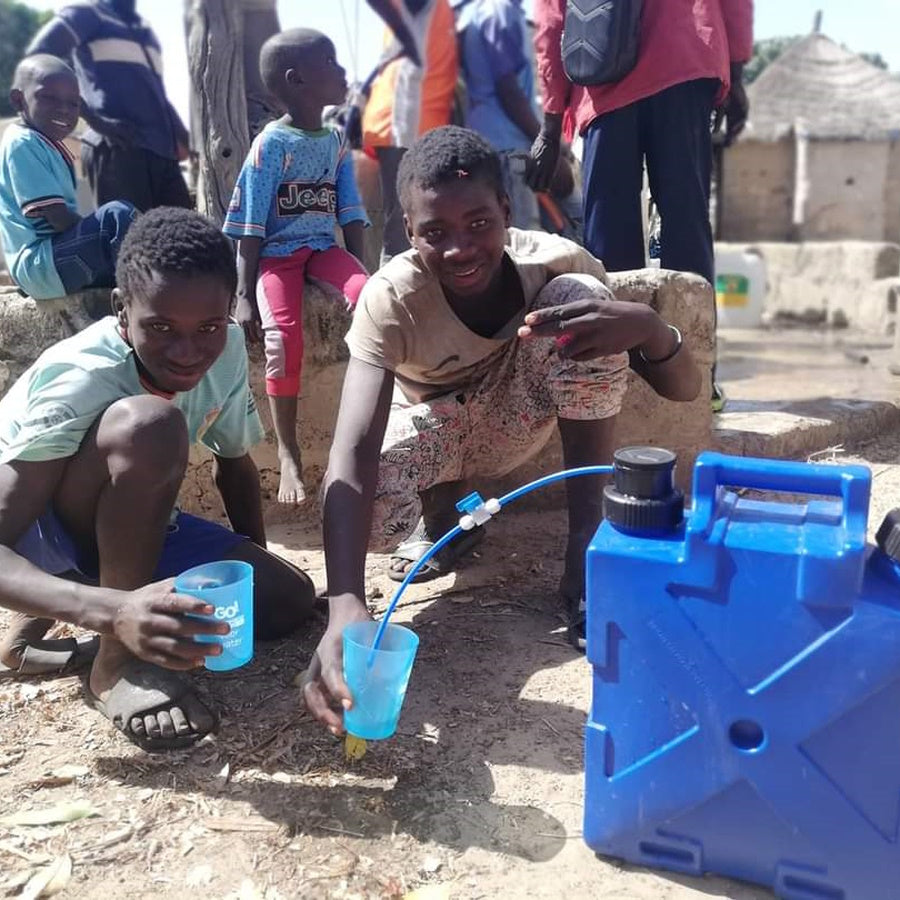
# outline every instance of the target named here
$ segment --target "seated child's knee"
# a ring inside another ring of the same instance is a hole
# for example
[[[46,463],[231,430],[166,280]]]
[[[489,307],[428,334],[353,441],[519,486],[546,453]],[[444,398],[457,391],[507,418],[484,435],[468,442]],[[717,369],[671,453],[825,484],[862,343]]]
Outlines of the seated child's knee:
[[[112,404],[103,415],[98,432],[98,446],[115,454],[119,459],[159,480],[183,476],[188,457],[189,443],[185,418],[178,408],[163,398],[147,395],[124,398]]]
[[[535,299],[533,308],[547,308],[565,304],[588,298],[600,297],[609,300],[615,299],[611,290],[594,276],[580,273],[569,273],[557,276],[548,282],[541,290]]]
[[[138,210],[130,202],[117,200],[108,202],[99,207],[97,212],[102,219],[113,220],[118,226],[126,228],[132,224],[138,214]]]

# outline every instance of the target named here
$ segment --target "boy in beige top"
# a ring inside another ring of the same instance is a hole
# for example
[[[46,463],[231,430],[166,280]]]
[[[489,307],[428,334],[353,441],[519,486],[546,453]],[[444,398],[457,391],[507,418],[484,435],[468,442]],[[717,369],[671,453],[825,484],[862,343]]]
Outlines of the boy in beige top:
[[[452,503],[462,494],[460,482],[473,476],[503,475],[540,449],[556,425],[559,429],[567,468],[611,461],[614,423],[625,389],[630,350],[634,353],[632,365],[661,395],[677,400],[694,399],[700,388],[700,374],[679,334],[646,305],[615,300],[606,287],[603,264],[565,238],[507,228],[509,209],[496,152],[474,132],[450,126],[433,130],[418,140],[401,163],[398,185],[413,249],[395,258],[371,278],[361,294],[347,339],[350,355],[324,489],[324,537],[330,601],[330,621],[305,678],[304,695],[312,713],[337,733],[343,725],[328,703],[353,703],[341,674],[341,631],[346,623],[368,617],[364,600],[363,577],[366,546],[385,547],[401,538],[392,563],[392,574],[399,579],[419,556],[458,519]],[[578,602],[583,592],[583,553],[601,518],[601,478],[583,478],[568,494],[570,529],[561,592],[571,605],[573,643],[579,640]],[[443,570],[454,562],[447,554],[435,563]]]

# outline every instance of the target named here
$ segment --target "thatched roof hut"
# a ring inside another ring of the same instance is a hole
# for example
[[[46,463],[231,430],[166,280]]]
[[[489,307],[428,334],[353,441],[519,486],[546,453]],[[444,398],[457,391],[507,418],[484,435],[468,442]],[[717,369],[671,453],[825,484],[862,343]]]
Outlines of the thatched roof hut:
[[[869,140],[900,135],[900,80],[821,34],[812,33],[791,46],[765,69],[748,91],[751,102],[751,126],[747,133],[749,139],[773,141],[782,138],[800,123],[811,139],[852,139]]]
[[[795,43],[765,69],[748,91],[751,105],[748,126],[738,143],[725,153],[722,173],[720,236],[728,241],[853,239],[900,242],[900,80],[816,31]]]

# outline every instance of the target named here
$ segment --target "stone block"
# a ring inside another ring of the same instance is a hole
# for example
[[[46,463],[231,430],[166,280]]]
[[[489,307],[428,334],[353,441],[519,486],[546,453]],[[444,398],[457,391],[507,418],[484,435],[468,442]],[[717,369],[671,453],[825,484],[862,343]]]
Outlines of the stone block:
[[[805,457],[829,447],[838,447],[878,436],[900,426],[900,408],[891,402],[820,397],[813,399],[780,403],[733,402],[718,418],[713,446],[723,452],[735,455],[788,459]]]
[[[867,332],[882,334],[888,334],[893,330],[897,317],[898,299],[900,299],[900,277],[895,276],[871,281],[860,293],[857,305],[856,327]]]
[[[37,357],[48,346],[81,330],[110,311],[110,289],[93,289],[59,299],[38,301],[22,295],[16,287],[2,286],[0,290],[0,396],[8,387]]]

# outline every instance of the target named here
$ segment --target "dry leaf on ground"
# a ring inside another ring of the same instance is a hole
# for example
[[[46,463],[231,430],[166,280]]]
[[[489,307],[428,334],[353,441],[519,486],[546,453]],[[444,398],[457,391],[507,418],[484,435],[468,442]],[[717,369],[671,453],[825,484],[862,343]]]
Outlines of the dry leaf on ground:
[[[209,830],[227,832],[231,831],[238,832],[256,832],[277,831],[280,826],[275,823],[267,821],[263,819],[247,817],[243,818],[233,817],[207,817],[200,823]]]
[[[37,788],[41,788],[62,786],[70,783],[79,777],[86,775],[90,771],[89,767],[82,765],[64,765],[45,773],[38,779],[31,782],[31,786]]]
[[[50,807],[16,813],[0,818],[0,825],[9,826],[31,826],[53,824],[70,822],[87,817],[99,816],[100,812],[87,800],[76,800],[55,805]]]
[[[71,877],[72,871],[72,859],[67,855],[63,855],[33,875],[26,884],[20,896],[24,900],[38,900],[38,898],[48,897],[64,889]]]
[[[425,885],[410,892],[404,895],[403,900],[448,900],[451,896],[451,884],[447,882],[430,885]]]

